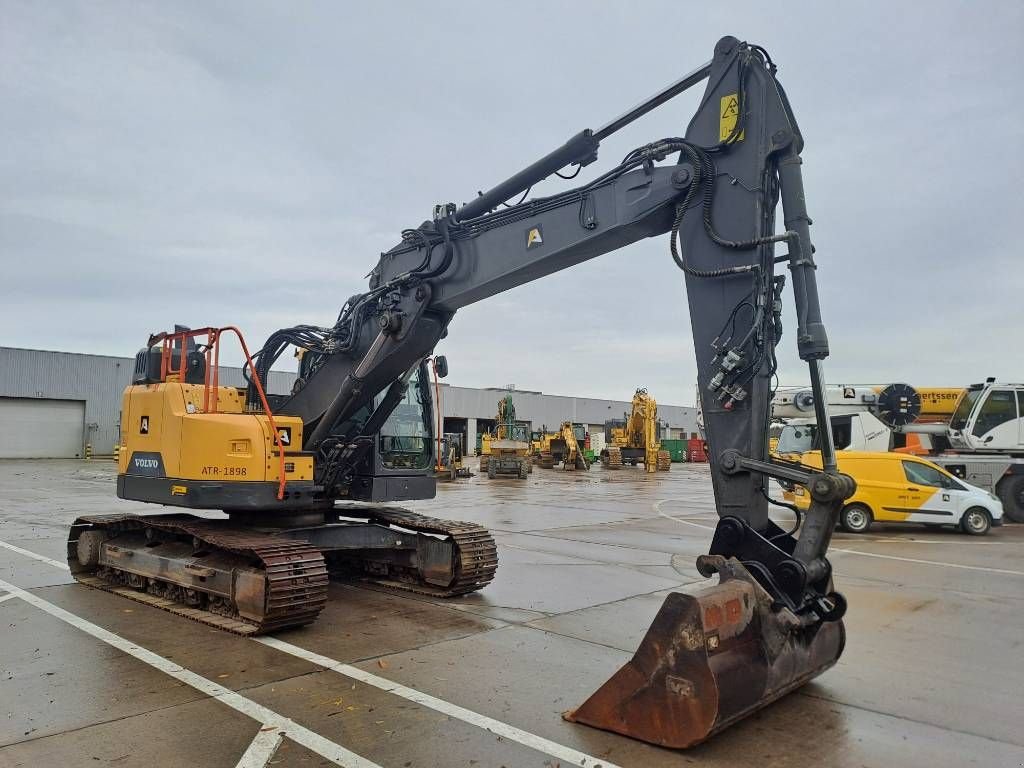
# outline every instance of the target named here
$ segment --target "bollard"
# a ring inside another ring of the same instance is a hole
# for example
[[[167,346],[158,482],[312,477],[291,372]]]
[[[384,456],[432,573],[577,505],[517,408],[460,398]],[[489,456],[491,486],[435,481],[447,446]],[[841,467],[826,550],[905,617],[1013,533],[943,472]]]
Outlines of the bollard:
[[[85,448],[85,454],[84,456],[85,460],[92,460],[92,448],[91,443],[86,443]]]

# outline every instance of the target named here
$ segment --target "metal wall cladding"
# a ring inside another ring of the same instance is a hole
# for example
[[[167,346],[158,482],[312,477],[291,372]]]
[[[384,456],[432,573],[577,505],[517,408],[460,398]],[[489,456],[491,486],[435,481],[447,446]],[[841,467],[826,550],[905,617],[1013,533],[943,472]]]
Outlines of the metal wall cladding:
[[[84,442],[91,443],[94,455],[112,454],[119,430],[122,391],[130,383],[134,362],[134,357],[118,357],[0,347],[0,397],[36,398],[86,401]],[[269,387],[270,392],[288,393],[296,378],[293,372],[271,372]],[[244,382],[240,369],[221,367],[220,384],[240,387]]]
[[[19,397],[79,400],[86,401],[86,432],[83,442],[91,442],[95,455],[110,454],[118,437],[122,391],[129,385],[134,364],[134,357],[118,357],[0,347],[0,397]],[[621,419],[631,409],[631,401],[562,396],[515,390],[513,394],[518,418],[530,421],[535,429],[544,425],[553,430],[566,420],[587,424],[592,432],[603,427],[605,420]],[[444,416],[455,418],[494,419],[498,401],[508,392],[503,389],[475,389],[440,384]],[[696,433],[696,408],[658,403],[658,416],[674,430]],[[276,393],[290,393],[296,377],[293,372],[273,371],[270,376],[268,391]],[[240,369],[222,367],[219,380],[222,385],[242,386],[244,382]]]
[[[603,426],[606,420],[622,419],[632,408],[631,400],[611,400],[553,395],[527,391],[512,390],[517,419],[530,421],[536,430],[545,425],[553,431],[565,420],[587,424],[590,431]],[[504,389],[475,389],[440,384],[443,416],[453,418],[495,419],[497,402],[509,392]],[[669,405],[658,403],[658,417],[673,429],[697,433],[695,407]]]

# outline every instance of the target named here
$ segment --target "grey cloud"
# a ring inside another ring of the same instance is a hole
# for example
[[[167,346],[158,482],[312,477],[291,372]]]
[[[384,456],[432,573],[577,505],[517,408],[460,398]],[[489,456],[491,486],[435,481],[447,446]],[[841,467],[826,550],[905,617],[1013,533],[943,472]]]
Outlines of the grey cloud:
[[[276,327],[302,322],[328,323],[402,227],[418,225],[437,201],[465,201],[586,126],[597,125],[709,57],[716,38],[729,33],[764,44],[773,53],[806,137],[805,170],[825,313],[834,349],[826,370],[833,381],[959,384],[992,374],[1021,379],[1019,308],[1024,285],[1017,244],[1024,109],[1012,51],[1024,32],[1024,6],[1010,3],[854,4],[677,3],[349,4],[66,3],[46,5],[0,0],[0,253],[0,344],[130,355],[150,332],[176,323],[241,325],[253,346]],[[487,386],[509,383],[544,391],[623,398],[642,384],[664,402],[692,403],[695,374],[683,284],[664,239],[647,241],[461,311],[440,349],[452,358],[452,383]],[[697,101],[689,93],[608,141],[584,180],[651,138],[682,133]],[[781,348],[782,380],[797,384],[804,376],[789,334]],[[556,179],[533,190],[544,195],[560,186]]]

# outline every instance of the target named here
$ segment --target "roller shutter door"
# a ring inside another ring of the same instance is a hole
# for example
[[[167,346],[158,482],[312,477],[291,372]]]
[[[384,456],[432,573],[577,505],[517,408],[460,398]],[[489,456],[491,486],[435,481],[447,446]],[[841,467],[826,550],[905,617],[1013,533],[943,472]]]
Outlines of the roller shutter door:
[[[83,443],[85,401],[0,397],[0,458],[81,458]]]

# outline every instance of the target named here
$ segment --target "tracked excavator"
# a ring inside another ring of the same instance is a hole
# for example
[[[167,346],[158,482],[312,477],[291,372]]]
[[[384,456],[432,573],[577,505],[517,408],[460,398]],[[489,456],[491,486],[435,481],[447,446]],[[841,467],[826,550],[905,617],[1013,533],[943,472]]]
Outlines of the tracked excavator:
[[[642,462],[647,473],[658,471],[669,471],[671,467],[671,457],[669,451],[661,449],[658,432],[657,407],[655,399],[643,388],[638,388],[635,392],[631,406],[631,411],[619,427],[612,427],[606,431],[607,447],[601,450],[600,457],[603,466],[612,469],[620,469],[627,462],[633,465]]]
[[[718,42],[712,59],[600,128],[585,131],[465,205],[444,204],[379,258],[366,291],[348,298],[333,326],[300,325],[274,332],[252,356],[243,342],[248,387],[226,387],[218,382],[220,345],[235,329],[181,329],[154,335],[137,357],[133,381],[124,394],[117,492],[120,498],[225,514],[91,515],[78,518],[69,532],[68,559],[76,580],[247,635],[313,622],[324,605],[329,575],[435,596],[460,595],[486,586],[498,567],[494,541],[481,525],[416,515],[395,503],[435,496],[432,402],[426,364],[459,308],[650,237],[666,235],[673,260],[685,277],[715,500],[720,520],[697,570],[711,581],[668,596],[632,660],[565,718],[669,747],[690,747],[808,681],[834,664],[843,650],[845,600],[835,591],[826,552],[843,500],[854,491],[851,479],[837,472],[821,368],[829,349],[820,311],[801,169],[803,138],[770,56],[763,48],[727,36]],[[823,460],[820,470],[766,456],[771,384],[782,326],[783,275],[774,274],[777,264],[787,265],[796,307],[796,347],[808,367]],[[594,162],[602,140],[700,82],[704,93],[684,135],[652,140],[575,188],[526,200],[531,187],[555,173],[570,176]],[[800,527],[785,531],[768,518],[768,477],[806,485],[813,499]],[[302,352],[297,381],[289,393],[266,392],[270,368],[289,345]],[[776,208],[781,198],[784,227],[775,227]]]
[[[575,424],[570,421],[565,421],[560,426],[558,431],[547,437],[543,442],[537,463],[541,468],[552,468],[558,463],[562,463],[562,469],[567,471],[586,470],[590,467],[583,450],[583,442],[585,438],[585,427],[581,424]]]

